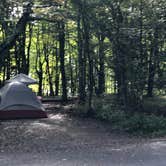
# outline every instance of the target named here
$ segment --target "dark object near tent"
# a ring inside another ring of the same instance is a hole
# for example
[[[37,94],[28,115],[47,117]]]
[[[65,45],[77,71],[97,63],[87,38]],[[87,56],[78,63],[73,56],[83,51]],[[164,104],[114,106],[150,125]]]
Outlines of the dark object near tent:
[[[21,74],[18,74],[12,78],[4,82],[6,83],[15,82],[19,82],[23,83],[27,85],[39,83],[34,79],[33,79],[28,76],[24,74],[20,73]]]
[[[13,82],[6,84],[0,91],[0,119],[8,119],[27,118],[47,118],[44,108],[41,103],[37,98],[35,94],[35,93],[32,92],[30,88],[29,88],[24,84],[20,82]]]

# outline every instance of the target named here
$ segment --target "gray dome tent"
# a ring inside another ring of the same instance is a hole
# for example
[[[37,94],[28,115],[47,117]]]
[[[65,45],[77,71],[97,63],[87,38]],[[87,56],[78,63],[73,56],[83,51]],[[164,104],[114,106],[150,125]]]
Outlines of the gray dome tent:
[[[6,84],[0,91],[0,119],[6,119],[25,118],[46,118],[47,116],[45,112],[44,108],[41,103],[37,98],[35,94],[35,93],[32,92],[30,88],[29,88],[24,84],[20,82],[13,82]]]
[[[21,74],[18,74],[12,78],[8,80],[5,81],[5,83],[15,82],[19,82],[23,83],[27,85],[34,84],[38,83],[35,79],[31,78],[28,76],[24,74],[20,73]]]

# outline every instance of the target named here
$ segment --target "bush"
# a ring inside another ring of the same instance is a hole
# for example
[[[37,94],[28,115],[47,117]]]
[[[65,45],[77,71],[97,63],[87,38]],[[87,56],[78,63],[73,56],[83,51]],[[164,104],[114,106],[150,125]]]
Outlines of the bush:
[[[76,115],[82,116],[86,116],[86,115],[88,111],[88,106],[85,102],[85,104],[81,104],[77,103],[73,109],[73,113]]]
[[[137,134],[135,133],[146,135],[156,135],[161,133],[162,132],[166,132],[166,120],[165,118],[161,116],[159,117],[155,115],[149,115],[140,113],[134,113],[130,118],[128,114],[128,118],[123,122],[122,126],[127,132]]]
[[[115,105],[110,103],[111,104],[103,104],[99,103],[101,104],[97,106],[97,105],[95,106],[96,116],[96,117],[101,119],[104,120],[108,120],[112,122],[113,123],[115,122],[124,120],[125,116],[124,112],[115,108],[117,107]]]
[[[166,118],[162,116],[150,115],[143,113],[132,113],[124,112],[122,107],[119,106],[114,100],[110,101],[106,100],[103,98],[98,98],[100,99],[95,99],[93,105],[95,110],[95,114],[98,119],[100,119],[105,120],[110,122],[113,128],[114,129],[121,130],[125,131],[129,133],[143,135],[151,135],[153,136],[166,134]]]
[[[166,109],[166,96],[156,96],[154,97],[145,97],[143,101],[143,108],[145,112],[150,112],[156,114],[166,115],[165,111]]]

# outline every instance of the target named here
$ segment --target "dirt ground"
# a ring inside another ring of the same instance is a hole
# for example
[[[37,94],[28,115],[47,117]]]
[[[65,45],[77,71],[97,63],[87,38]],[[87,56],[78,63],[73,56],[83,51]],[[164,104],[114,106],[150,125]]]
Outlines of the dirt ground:
[[[61,106],[46,105],[49,118],[45,119],[20,120],[2,121],[0,125],[0,166],[108,166],[166,166],[166,142],[165,138],[151,139],[147,139],[132,137],[126,134],[113,131],[109,124],[86,118],[73,117],[65,113],[64,110],[69,108],[67,106],[62,108]]]

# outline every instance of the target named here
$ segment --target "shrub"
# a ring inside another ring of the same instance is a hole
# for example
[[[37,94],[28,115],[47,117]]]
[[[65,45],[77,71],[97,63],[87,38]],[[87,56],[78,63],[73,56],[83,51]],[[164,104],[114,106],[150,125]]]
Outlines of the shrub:
[[[84,116],[87,114],[88,110],[88,105],[86,104],[81,104],[77,103],[74,108],[73,111],[73,112],[75,115]]]
[[[151,135],[153,136],[166,134],[166,118],[162,116],[150,115],[143,113],[138,113],[134,112],[132,113],[124,112],[122,107],[117,104],[114,100],[110,101],[106,100],[103,98],[98,98],[100,99],[95,99],[93,105],[95,110],[95,114],[98,119],[109,121],[114,129],[121,130],[125,131],[129,133],[143,135]]]

